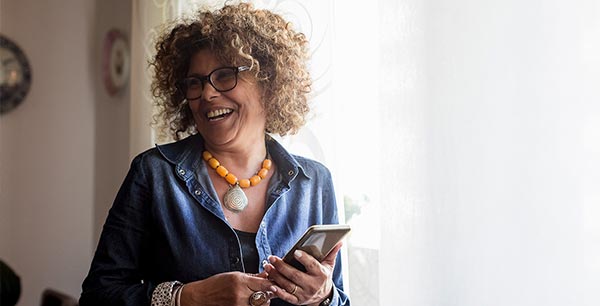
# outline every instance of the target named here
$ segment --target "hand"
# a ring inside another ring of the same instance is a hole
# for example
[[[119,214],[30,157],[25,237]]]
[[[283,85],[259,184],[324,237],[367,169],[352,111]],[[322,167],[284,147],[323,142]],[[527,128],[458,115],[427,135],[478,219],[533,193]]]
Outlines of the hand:
[[[284,262],[281,258],[274,256],[269,257],[270,264],[265,264],[265,269],[269,275],[269,279],[273,280],[280,288],[273,293],[278,297],[287,302],[298,305],[317,305],[322,301],[329,296],[333,288],[332,274],[337,254],[343,244],[340,241],[324,259],[320,262],[306,252],[298,251],[294,253],[295,258],[306,267],[307,272],[305,273]]]
[[[239,272],[228,272],[215,275],[206,279],[186,284],[181,293],[181,306],[197,306],[195,305],[209,306],[213,305],[218,306],[226,305],[237,306],[248,306],[250,296],[257,291],[262,291],[267,294],[268,300],[264,305],[270,305],[270,299],[275,297],[274,293],[277,289],[270,280],[266,279],[266,273],[252,275]]]

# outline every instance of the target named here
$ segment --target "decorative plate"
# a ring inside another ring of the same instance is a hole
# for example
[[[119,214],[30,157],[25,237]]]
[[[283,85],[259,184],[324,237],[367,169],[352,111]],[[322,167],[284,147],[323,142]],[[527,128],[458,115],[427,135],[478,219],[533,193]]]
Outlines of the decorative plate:
[[[129,80],[130,64],[130,55],[126,37],[121,31],[112,28],[106,35],[104,43],[103,64],[103,75],[105,87],[109,95],[113,96],[126,86]]]
[[[24,53],[13,41],[0,34],[0,114],[6,113],[17,107],[25,98],[31,86],[31,68],[27,59]]]

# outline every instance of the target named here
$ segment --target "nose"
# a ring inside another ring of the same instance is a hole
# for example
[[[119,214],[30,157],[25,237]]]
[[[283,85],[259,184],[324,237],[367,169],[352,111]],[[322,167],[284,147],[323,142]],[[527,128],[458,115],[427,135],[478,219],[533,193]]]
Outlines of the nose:
[[[202,92],[201,99],[205,101],[210,101],[219,96],[221,93],[215,89],[211,83],[207,81],[205,81],[202,88]]]

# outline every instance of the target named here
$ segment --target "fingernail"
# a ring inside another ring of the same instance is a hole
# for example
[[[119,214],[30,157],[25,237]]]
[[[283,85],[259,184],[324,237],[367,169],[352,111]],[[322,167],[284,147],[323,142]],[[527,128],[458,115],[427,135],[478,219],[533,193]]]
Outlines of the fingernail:
[[[277,292],[277,288],[275,286],[271,286],[270,289],[272,292]]]
[[[302,257],[302,253],[298,250],[296,250],[294,251],[294,255],[297,259],[298,258]]]
[[[268,258],[271,263],[275,263],[276,262],[276,258],[273,256],[269,256],[269,258]]]

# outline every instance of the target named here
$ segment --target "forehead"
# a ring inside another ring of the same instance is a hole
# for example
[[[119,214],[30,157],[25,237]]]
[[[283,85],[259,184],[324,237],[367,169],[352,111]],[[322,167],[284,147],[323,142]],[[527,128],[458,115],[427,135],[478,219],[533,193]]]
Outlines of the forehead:
[[[217,58],[212,50],[208,49],[201,49],[195,53],[191,56],[188,70],[188,74],[195,74],[206,75],[215,69],[219,68],[224,66]]]

